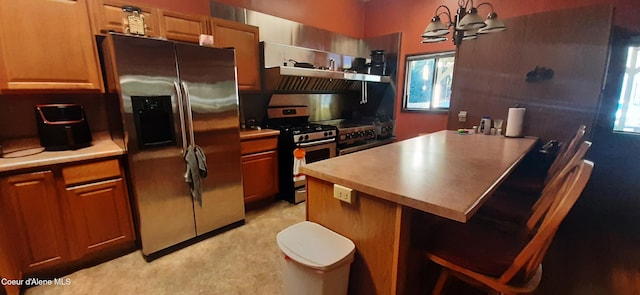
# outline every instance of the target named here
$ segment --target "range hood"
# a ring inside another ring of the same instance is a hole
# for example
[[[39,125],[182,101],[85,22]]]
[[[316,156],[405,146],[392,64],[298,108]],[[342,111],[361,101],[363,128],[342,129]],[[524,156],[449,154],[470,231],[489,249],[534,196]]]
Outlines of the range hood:
[[[350,69],[354,57],[330,52],[263,41],[260,45],[263,56],[262,63],[263,71],[262,75],[264,88],[267,92],[288,93],[336,93],[354,91],[359,91],[362,87],[363,82],[384,83],[391,83],[391,77],[358,73],[354,71],[341,71],[312,68],[296,67],[286,62],[292,60],[314,65],[320,68],[328,64],[330,59],[334,61],[336,69]],[[285,62],[288,66],[282,66]]]
[[[357,90],[361,89],[362,82],[390,83],[391,79],[387,76],[383,76],[357,73],[347,72],[312,69],[283,66],[264,69],[263,77],[266,89],[270,91],[285,92],[321,92],[325,93],[344,92]]]

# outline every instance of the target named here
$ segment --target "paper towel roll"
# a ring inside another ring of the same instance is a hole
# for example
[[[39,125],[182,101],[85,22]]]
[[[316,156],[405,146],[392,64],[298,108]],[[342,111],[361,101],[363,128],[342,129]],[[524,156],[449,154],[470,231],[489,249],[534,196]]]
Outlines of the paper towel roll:
[[[509,108],[505,135],[507,137],[523,137],[523,127],[525,112],[526,108]]]

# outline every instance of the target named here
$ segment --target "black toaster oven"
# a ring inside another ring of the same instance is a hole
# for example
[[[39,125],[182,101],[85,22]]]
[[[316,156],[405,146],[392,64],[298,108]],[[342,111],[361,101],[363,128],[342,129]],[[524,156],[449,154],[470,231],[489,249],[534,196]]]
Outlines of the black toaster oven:
[[[92,137],[83,106],[76,104],[40,104],[35,106],[35,114],[40,144],[47,150],[60,150],[77,149],[91,145]]]

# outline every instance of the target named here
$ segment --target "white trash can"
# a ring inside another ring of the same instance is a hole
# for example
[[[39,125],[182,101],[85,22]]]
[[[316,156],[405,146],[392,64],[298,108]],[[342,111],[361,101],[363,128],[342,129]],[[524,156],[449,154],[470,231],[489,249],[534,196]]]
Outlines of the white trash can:
[[[347,294],[349,277],[350,265],[354,259],[355,247],[354,243],[350,240],[316,223],[304,221],[287,228],[278,233],[276,238],[279,247],[284,254],[282,271],[284,284],[283,289],[285,295],[336,295]]]

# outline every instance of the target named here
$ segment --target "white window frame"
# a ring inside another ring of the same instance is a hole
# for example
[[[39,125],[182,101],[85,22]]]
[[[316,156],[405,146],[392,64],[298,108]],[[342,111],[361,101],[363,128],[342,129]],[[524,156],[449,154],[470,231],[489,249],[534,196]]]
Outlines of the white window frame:
[[[640,45],[634,45],[628,47],[627,59],[618,105],[615,116],[614,128],[614,132],[633,133],[637,134],[640,133]]]

